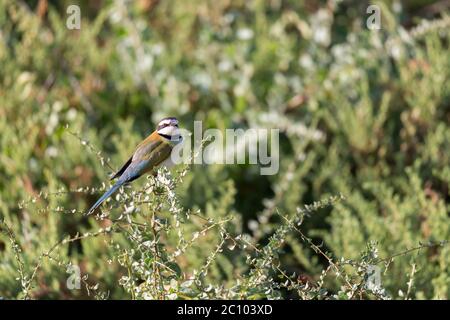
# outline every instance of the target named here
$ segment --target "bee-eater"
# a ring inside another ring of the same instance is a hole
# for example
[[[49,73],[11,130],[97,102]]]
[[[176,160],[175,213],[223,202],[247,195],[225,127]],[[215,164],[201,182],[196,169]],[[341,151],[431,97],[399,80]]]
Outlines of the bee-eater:
[[[137,146],[135,151],[129,159],[111,178],[111,180],[118,178],[115,184],[105,193],[98,200],[88,211],[87,215],[91,214],[108,198],[122,186],[138,178],[148,172],[154,170],[160,166],[164,166],[169,167],[173,164],[170,156],[174,145],[181,142],[182,138],[178,130],[178,120],[173,117],[161,119],[156,130],[151,134]]]

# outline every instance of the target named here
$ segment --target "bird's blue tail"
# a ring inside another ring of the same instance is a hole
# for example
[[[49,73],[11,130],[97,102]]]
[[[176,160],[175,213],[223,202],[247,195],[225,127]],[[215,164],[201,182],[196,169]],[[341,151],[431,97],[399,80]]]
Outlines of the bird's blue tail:
[[[90,215],[91,214],[108,198],[120,188],[120,187],[126,182],[122,180],[118,180],[107,192],[105,192],[89,210],[86,214],[86,215]]]

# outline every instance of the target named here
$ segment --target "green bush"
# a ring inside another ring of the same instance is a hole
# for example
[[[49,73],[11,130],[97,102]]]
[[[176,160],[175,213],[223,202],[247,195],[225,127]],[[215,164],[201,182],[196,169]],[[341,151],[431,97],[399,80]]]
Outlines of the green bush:
[[[450,206],[450,105],[449,12],[424,20],[416,7],[428,12],[429,4],[377,3],[382,11],[382,30],[366,29],[366,3],[355,2],[246,1],[137,1],[126,5],[119,1],[105,1],[102,6],[80,0],[82,18],[80,31],[66,28],[66,9],[73,1],[46,5],[47,1],[3,1],[0,9],[0,297],[8,299],[107,299],[262,299],[448,299],[450,295]],[[156,121],[167,115],[179,117],[182,126],[192,131],[194,119],[203,121],[203,128],[280,128],[280,172],[272,176],[261,176],[256,165],[186,165],[135,181],[107,202],[101,216],[84,218],[83,214],[107,187],[107,177],[127,159],[139,141],[153,130]],[[70,289],[75,282],[74,271],[81,272],[80,289]],[[380,282],[374,281],[374,273],[380,274]]]

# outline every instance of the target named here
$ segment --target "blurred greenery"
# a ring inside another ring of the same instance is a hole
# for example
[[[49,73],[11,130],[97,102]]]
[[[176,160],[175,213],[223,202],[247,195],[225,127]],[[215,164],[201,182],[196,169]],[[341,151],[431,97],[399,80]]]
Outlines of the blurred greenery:
[[[450,9],[441,1],[379,1],[381,30],[366,29],[368,1],[228,0],[204,1],[170,1],[150,0],[128,1],[24,1],[0,0],[0,298],[65,299],[100,298],[275,298],[448,299],[450,295],[450,248],[444,241],[450,240],[450,89]],[[161,172],[161,180],[142,178],[107,204],[109,215],[102,220],[82,215],[99,196],[112,170],[120,167],[140,140],[154,130],[155,124],[164,116],[177,116],[182,127],[193,130],[193,120],[203,120],[203,128],[280,128],[280,173],[262,177],[256,165],[194,165],[171,174]],[[140,224],[114,222],[139,192],[150,188],[161,193],[150,193],[151,205],[142,204],[142,212],[131,213]],[[73,3],[81,7],[81,30],[68,30],[66,8]],[[363,286],[372,263],[382,268],[381,287],[374,291]],[[81,290],[69,290],[67,267],[77,265],[83,274]],[[173,274],[165,275],[158,264],[169,268]]]

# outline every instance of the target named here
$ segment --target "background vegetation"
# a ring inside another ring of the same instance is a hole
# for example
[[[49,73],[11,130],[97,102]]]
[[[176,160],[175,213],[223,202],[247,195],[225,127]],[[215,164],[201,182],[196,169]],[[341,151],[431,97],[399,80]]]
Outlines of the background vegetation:
[[[274,298],[327,299],[449,299],[450,290],[450,220],[449,216],[450,152],[450,20],[447,1],[377,1],[382,11],[382,30],[367,30],[367,1],[229,0],[201,1],[24,1],[0,0],[0,298],[63,299],[99,298],[120,299]],[[158,178],[140,179],[105,204],[102,217],[82,217],[107,185],[108,175],[126,160],[138,142],[152,130],[159,119],[168,115],[179,117],[182,127],[192,130],[194,120],[202,120],[205,128],[281,128],[280,172],[273,176],[261,176],[257,165],[187,166],[160,172]],[[81,30],[66,29],[66,7],[77,2],[81,6]],[[74,273],[79,268],[82,277],[79,291]],[[382,282],[372,281],[378,269]]]

